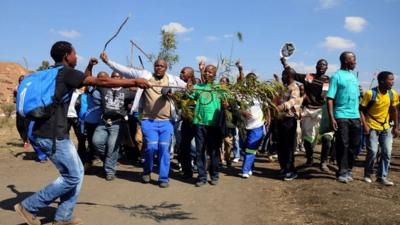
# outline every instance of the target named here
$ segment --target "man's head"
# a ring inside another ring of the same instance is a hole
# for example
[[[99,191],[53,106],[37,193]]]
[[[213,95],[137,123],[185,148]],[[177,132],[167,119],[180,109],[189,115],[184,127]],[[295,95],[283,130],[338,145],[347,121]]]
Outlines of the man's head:
[[[228,85],[230,82],[229,78],[225,76],[224,76],[220,78],[220,84],[223,85]]]
[[[100,78],[109,77],[108,73],[103,71],[101,71],[97,74],[97,78]]]
[[[163,78],[168,68],[168,65],[166,61],[162,59],[159,59],[155,61],[154,66],[154,72],[155,76],[159,78]]]
[[[202,82],[200,78],[195,78],[195,84],[201,84]]]
[[[286,68],[282,73],[282,78],[281,78],[283,83],[287,85],[292,83],[294,81],[294,77],[296,73],[296,71],[294,69],[290,68]]]
[[[77,58],[75,50],[72,45],[71,43],[64,41],[59,41],[52,45],[52,47],[50,53],[51,56],[55,62],[56,63],[61,63],[65,65],[66,66],[73,68],[76,66],[77,62]]]
[[[186,67],[182,68],[182,69],[180,73],[180,77],[183,81],[188,82],[190,80],[194,81],[194,72],[193,68],[189,67]]]
[[[122,79],[122,78],[121,74],[116,71],[113,71],[111,75],[111,78],[118,79]]]
[[[392,72],[386,71],[384,71],[379,73],[377,78],[378,80],[378,84],[381,89],[383,89],[387,90],[391,89],[394,83],[394,76]]]
[[[212,83],[214,80],[216,76],[217,70],[217,68],[213,65],[207,65],[204,72],[205,78],[207,83]]]
[[[354,70],[356,66],[356,57],[354,53],[352,52],[345,51],[340,55],[341,69],[346,70]]]
[[[326,72],[328,68],[328,63],[325,59],[322,59],[318,60],[318,61],[316,65],[316,74],[319,75],[324,75]]]

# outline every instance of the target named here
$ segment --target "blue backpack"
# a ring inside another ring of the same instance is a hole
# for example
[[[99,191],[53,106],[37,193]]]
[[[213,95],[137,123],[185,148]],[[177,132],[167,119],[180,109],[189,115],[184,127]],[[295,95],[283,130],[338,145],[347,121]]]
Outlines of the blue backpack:
[[[19,115],[33,119],[42,119],[49,118],[54,112],[54,107],[55,103],[66,102],[70,96],[70,94],[65,95],[58,100],[55,95],[56,85],[56,80],[59,70],[64,66],[58,66],[56,67],[52,67],[46,70],[40,71],[37,72],[25,77],[21,82],[17,90],[16,105],[17,112]]]

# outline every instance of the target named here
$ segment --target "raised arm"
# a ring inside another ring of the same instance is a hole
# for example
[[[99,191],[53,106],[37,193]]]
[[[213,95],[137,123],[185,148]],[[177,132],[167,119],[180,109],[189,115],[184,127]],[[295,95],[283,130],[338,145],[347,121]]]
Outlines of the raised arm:
[[[141,70],[125,66],[109,60],[107,54],[104,52],[102,52],[100,56],[100,57],[105,64],[109,66],[112,70],[114,70],[118,72],[123,76],[127,78],[142,78],[148,76],[152,77],[151,76],[151,72],[150,72],[146,70]]]
[[[240,60],[237,60],[235,64],[238,69],[239,73],[239,75],[237,79],[237,82],[241,82],[244,81],[244,77],[245,79],[243,71],[243,67],[240,62]]]

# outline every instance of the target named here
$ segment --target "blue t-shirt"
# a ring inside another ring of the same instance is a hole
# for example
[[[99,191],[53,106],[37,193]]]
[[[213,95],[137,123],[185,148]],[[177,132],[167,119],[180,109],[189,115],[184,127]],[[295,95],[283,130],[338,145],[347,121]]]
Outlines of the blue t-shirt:
[[[327,97],[332,99],[335,101],[334,108],[334,114],[335,118],[340,119],[355,119],[360,118],[359,109],[359,100],[360,94],[358,81],[356,77],[352,72],[345,70],[338,70],[330,79],[328,92]]]

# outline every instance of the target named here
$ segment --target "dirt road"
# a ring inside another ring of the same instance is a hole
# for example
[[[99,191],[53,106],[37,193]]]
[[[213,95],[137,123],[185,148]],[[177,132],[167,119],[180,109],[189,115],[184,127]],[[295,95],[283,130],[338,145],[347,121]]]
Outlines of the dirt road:
[[[110,183],[101,177],[101,165],[95,165],[91,173],[85,177],[80,198],[74,214],[89,225],[170,224],[189,224],[193,225],[218,224],[240,225],[247,224],[400,224],[400,166],[399,145],[395,146],[390,177],[397,184],[393,187],[384,187],[377,183],[368,184],[362,181],[361,161],[365,158],[361,155],[355,171],[355,181],[345,185],[334,180],[334,171],[327,174],[319,171],[318,167],[299,170],[299,179],[286,183],[276,177],[278,167],[277,163],[268,162],[265,156],[258,157],[254,174],[249,180],[238,177],[241,163],[229,168],[222,168],[220,183],[216,186],[207,185],[199,188],[193,185],[194,180],[183,180],[175,167],[171,173],[170,188],[160,189],[154,181],[150,184],[141,184],[140,179],[141,168],[121,162],[118,168],[117,179]],[[39,163],[32,160],[33,153],[23,151],[14,128],[0,130],[0,225],[19,224],[23,222],[12,209],[13,205],[38,190],[57,177],[57,171],[51,163]],[[51,216],[54,212],[56,203],[39,214],[42,224],[51,224]],[[296,156],[297,165],[304,163],[304,156]],[[153,174],[152,179],[156,181],[157,175]]]

